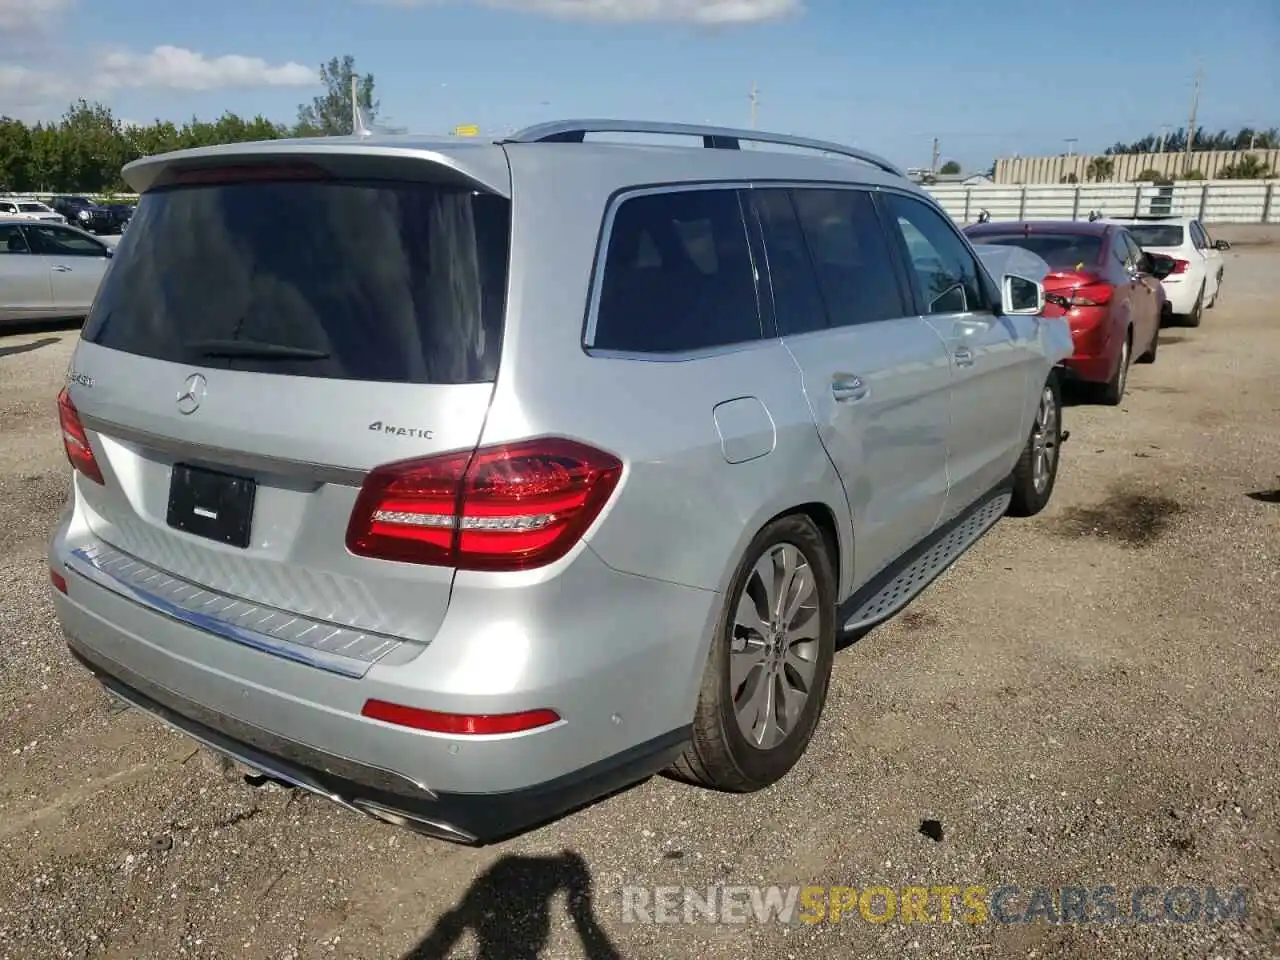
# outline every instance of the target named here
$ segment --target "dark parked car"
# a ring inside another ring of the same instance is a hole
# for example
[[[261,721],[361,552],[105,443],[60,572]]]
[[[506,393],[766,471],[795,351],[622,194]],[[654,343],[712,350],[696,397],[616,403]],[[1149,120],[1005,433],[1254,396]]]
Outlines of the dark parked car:
[[[87,231],[97,234],[116,233],[119,229],[117,219],[108,208],[95,203],[89,198],[82,196],[62,196],[54,198],[51,204],[54,210],[66,217],[69,223]]]
[[[102,205],[111,215],[117,231],[122,232],[130,221],[135,209],[134,205],[129,203],[120,202]]]

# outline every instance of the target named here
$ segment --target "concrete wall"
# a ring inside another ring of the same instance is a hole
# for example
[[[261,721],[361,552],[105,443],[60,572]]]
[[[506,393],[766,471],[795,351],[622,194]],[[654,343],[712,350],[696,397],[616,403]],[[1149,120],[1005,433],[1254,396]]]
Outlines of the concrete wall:
[[[1092,210],[1110,218],[1157,214],[1197,217],[1207,224],[1280,224],[1280,180],[1223,180],[1183,182],[1167,187],[1122,183],[1063,185],[998,185],[970,187],[939,185],[925,187],[955,221],[963,225],[975,221],[984,209],[992,220],[1045,219],[1085,219]]]
[[[1238,162],[1250,154],[1256,156],[1272,173],[1280,173],[1280,150],[1257,150],[1253,151],[1215,151],[1193,152],[1187,169],[1184,153],[1123,154],[1106,157],[1113,162],[1112,176],[1102,182],[1128,183],[1134,181],[1140,173],[1153,169],[1172,178],[1190,170],[1198,170],[1208,179],[1214,179],[1223,168]],[[1002,158],[996,161],[995,182],[999,184],[1059,184],[1067,174],[1074,174],[1081,183],[1085,182],[1089,163],[1095,155],[1054,156]]]

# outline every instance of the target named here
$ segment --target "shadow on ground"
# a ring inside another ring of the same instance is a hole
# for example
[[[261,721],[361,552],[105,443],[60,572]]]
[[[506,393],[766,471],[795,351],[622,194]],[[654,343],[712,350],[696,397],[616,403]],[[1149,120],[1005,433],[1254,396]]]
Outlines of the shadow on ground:
[[[577,954],[589,960],[620,960],[621,954],[596,919],[590,872],[585,860],[578,853],[566,850],[557,856],[539,857],[505,856],[473,882],[463,899],[437,922],[431,932],[402,960],[441,960],[451,955],[469,931],[476,942],[475,960],[535,960],[548,943],[551,929],[553,900],[562,892],[582,950]]]
[[[0,345],[0,358],[34,351],[46,346],[61,342],[59,337],[46,337],[39,340],[19,344],[7,345]]]

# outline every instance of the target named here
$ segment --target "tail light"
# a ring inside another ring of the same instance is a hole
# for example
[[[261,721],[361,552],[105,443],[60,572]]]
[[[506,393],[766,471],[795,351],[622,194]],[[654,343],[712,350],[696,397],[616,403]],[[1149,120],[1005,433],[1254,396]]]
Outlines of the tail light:
[[[57,399],[59,416],[65,453],[69,461],[74,468],[89,479],[98,484],[104,484],[104,479],[89,442],[87,434],[69,394],[68,388],[64,387],[60,392]]]
[[[1174,261],[1174,266],[1170,274],[1181,274],[1186,272],[1190,265],[1189,261],[1175,258]]]
[[[609,500],[621,476],[622,463],[612,455],[567,439],[548,438],[477,449],[474,453],[451,454],[390,464],[375,469],[366,479],[352,513],[346,536],[347,548],[355,555],[404,562],[455,567],[466,570],[511,571],[543,566],[563,557],[585,533]]]
[[[55,589],[64,594],[68,594],[68,586],[65,578],[59,571],[50,568],[50,580]]]
[[[1113,291],[1112,285],[1107,283],[1091,283],[1073,289],[1068,296],[1068,302],[1071,307],[1086,306],[1099,306],[1104,305],[1110,301]]]

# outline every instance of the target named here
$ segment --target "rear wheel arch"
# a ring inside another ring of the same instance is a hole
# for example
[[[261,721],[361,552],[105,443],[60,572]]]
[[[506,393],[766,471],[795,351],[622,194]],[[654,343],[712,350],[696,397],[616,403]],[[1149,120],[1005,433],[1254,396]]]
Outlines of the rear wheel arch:
[[[811,501],[781,512],[770,518],[760,529],[775,521],[787,516],[796,515],[807,517],[817,527],[826,544],[837,586],[841,583],[841,576],[844,566],[841,561],[841,540],[834,512],[826,503]]]

